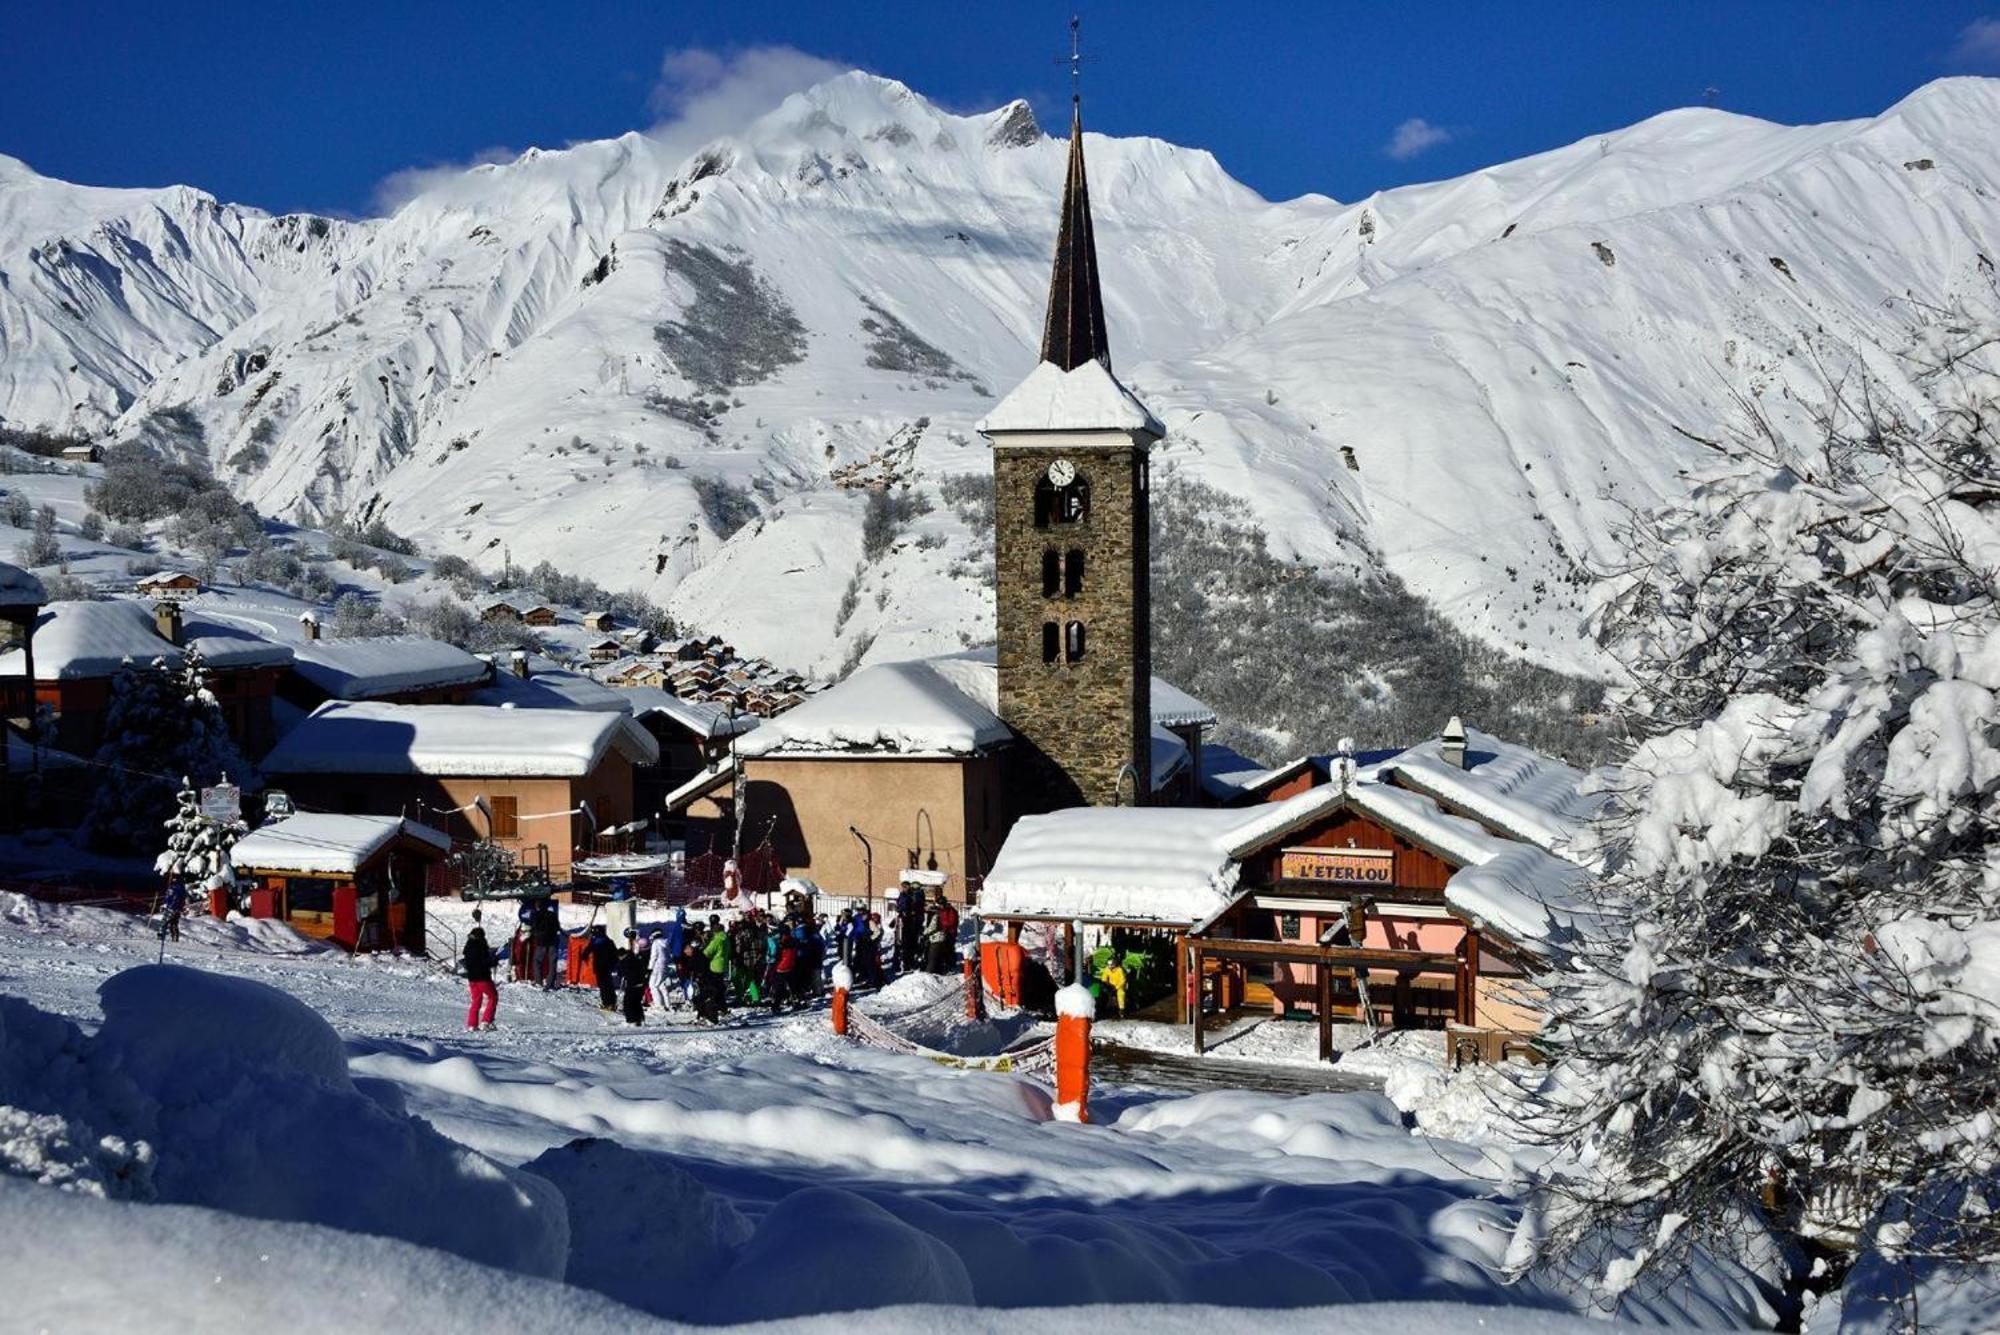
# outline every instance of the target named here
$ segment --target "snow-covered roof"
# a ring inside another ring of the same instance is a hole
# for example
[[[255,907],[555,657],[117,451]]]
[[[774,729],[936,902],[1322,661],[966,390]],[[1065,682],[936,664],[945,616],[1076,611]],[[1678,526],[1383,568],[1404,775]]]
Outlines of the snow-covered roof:
[[[600,711],[504,708],[472,705],[407,705],[329,701],[292,729],[262,763],[272,774],[317,774],[557,777],[580,777],[591,773],[613,747],[636,764],[652,764],[658,760],[658,747],[649,733],[625,715]]]
[[[737,748],[743,755],[822,755],[879,753],[912,756],[968,756],[1011,739],[1011,732],[999,718],[997,669],[994,649],[988,647],[955,654],[869,666],[762,726]],[[1163,726],[1212,725],[1213,710],[1157,677],[1152,682],[1154,722]]]
[[[1383,776],[1428,795],[1498,831],[1556,853],[1564,852],[1604,805],[1605,795],[1581,792],[1588,775],[1553,758],[1468,727],[1464,768],[1443,759],[1441,738],[1434,738],[1401,752],[1377,769]]]
[[[490,668],[484,660],[442,641],[412,635],[374,638],[306,641],[293,646],[293,672],[333,698],[347,700],[369,699],[402,692],[469,684],[484,680]]]
[[[1139,399],[1100,362],[1092,359],[1067,372],[1051,362],[1041,362],[976,425],[981,433],[1115,430],[1145,433],[1157,438],[1165,435],[1165,429]]]
[[[997,715],[997,692],[989,653],[984,663],[973,653],[874,665],[859,670],[837,686],[764,725],[737,745],[744,756],[870,752],[915,756],[966,756],[1011,739],[1011,732]]]
[[[1255,795],[1315,769],[1320,762],[1313,756],[1302,756],[1277,767],[1264,767],[1250,761],[1225,747],[1204,745],[1201,784],[1206,794],[1218,801],[1233,801]]]
[[[1151,681],[1151,704],[1152,720],[1155,725],[1170,728],[1195,726],[1206,728],[1216,725],[1217,717],[1212,708],[1174,685],[1155,676]]]
[[[137,663],[178,656],[181,650],[160,634],[148,605],[128,600],[113,601],[60,601],[46,605],[38,617],[33,641],[34,665],[38,680],[73,679],[113,676],[127,660]],[[290,648],[261,638],[240,627],[206,619],[194,610],[183,612],[183,641],[200,652],[208,667],[223,670],[288,664],[293,656]],[[0,656],[0,673],[21,671],[19,649]]]
[[[1232,899],[1241,864],[1230,853],[1243,812],[1159,807],[1115,808],[1083,807],[1021,818],[1010,832],[979,894],[981,914],[1072,918],[1093,921],[1155,922],[1192,925],[1222,908]]]
[[[710,740],[744,734],[757,727],[762,720],[757,715],[738,711],[733,714],[726,705],[708,701],[684,699],[660,687],[622,688],[621,693],[629,698],[634,716],[642,720],[651,715],[666,717],[698,737]]]
[[[309,874],[353,874],[400,834],[415,838],[444,852],[450,848],[449,837],[438,831],[397,817],[385,816],[297,813],[244,835],[230,850],[230,862],[238,868]]]
[[[1445,887],[1446,903],[1477,927],[1546,960],[1588,925],[1593,877],[1588,870],[1530,844],[1513,843],[1484,863],[1464,867],[1452,876]]]
[[[29,571],[7,562],[0,562],[0,606],[40,606],[46,602],[45,590],[39,579]]]
[[[493,706],[509,706],[525,709],[551,709],[582,710],[613,713],[629,713],[633,707],[628,692],[612,688],[538,655],[528,658],[529,677],[519,677],[508,663],[497,664],[491,682],[468,696],[471,703]]]

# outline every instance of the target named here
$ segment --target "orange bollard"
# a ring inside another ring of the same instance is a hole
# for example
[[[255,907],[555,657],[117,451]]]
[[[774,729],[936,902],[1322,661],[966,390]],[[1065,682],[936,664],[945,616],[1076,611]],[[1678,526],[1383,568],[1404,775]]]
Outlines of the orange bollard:
[[[1088,1123],[1090,1032],[1094,1018],[1095,1000],[1087,989],[1079,984],[1070,984],[1056,993],[1057,1027],[1054,1050],[1056,1062],[1056,1096],[1054,1115],[1058,1120]]]
[[[840,1037],[848,1034],[848,1014],[849,994],[852,984],[851,970],[845,963],[836,965],[832,973],[833,994],[831,1010],[833,1032]]]

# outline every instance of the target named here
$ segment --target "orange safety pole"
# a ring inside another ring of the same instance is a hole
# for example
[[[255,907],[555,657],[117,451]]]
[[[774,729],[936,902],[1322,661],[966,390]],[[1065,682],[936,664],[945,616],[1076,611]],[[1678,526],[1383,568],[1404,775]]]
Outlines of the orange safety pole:
[[[1095,1000],[1085,986],[1071,983],[1056,993],[1057,1027],[1055,1041],[1056,1075],[1056,1098],[1054,1112],[1055,1119],[1083,1123],[1089,1122],[1087,1103],[1089,1083],[1090,1031],[1094,1020]]]
[[[852,984],[852,974],[848,966],[842,963],[836,965],[832,973],[833,992],[831,1014],[833,1032],[838,1036],[847,1036],[849,1028],[848,1013],[849,994]]]

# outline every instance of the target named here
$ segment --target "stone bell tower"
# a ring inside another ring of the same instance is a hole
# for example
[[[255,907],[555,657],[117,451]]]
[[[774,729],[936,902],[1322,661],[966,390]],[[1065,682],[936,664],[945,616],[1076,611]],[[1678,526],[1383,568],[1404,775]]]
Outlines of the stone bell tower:
[[[1143,804],[1150,798],[1151,750],[1148,451],[1164,428],[1112,374],[1087,187],[1079,103],[1074,107],[1066,179],[1039,365],[978,426],[992,444],[995,482],[997,644],[999,713],[1017,735],[1017,770],[1009,779],[1019,811],[1079,805]]]

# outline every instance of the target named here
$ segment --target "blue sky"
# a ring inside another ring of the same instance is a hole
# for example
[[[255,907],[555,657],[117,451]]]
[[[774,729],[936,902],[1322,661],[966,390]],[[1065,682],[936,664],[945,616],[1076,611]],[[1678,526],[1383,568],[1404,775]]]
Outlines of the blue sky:
[[[379,210],[398,172],[649,127],[748,48],[780,46],[895,77],[954,110],[982,109],[1024,95],[1059,129],[1070,4],[754,3],[515,3],[511,0],[158,5],[14,3],[0,18],[0,149],[49,175],[96,184],[194,184],[230,201],[358,215]],[[1212,150],[1233,174],[1273,199],[1316,190],[1349,200],[1398,183],[1442,177],[1572,141],[1710,96],[1722,108],[1787,122],[1872,115],[1928,80],[1952,73],[2000,73],[2000,3],[1697,3],[1239,4],[1101,1],[1084,6],[1086,119],[1094,130],[1155,136]],[[815,66],[766,62],[781,78]]]

